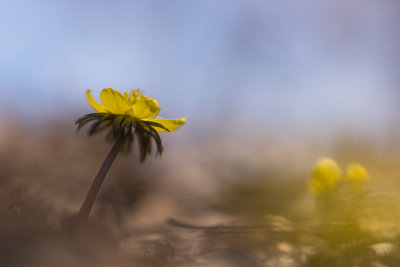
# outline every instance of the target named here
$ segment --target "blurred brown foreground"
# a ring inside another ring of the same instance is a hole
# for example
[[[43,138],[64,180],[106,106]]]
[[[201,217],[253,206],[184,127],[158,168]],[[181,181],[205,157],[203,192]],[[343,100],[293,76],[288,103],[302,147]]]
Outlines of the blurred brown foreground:
[[[160,158],[150,158],[141,166],[136,154],[118,156],[108,175],[92,212],[90,222],[72,231],[65,231],[65,225],[78,210],[91,183],[111,145],[104,142],[104,136],[89,138],[84,132],[76,133],[72,120],[52,122],[33,129],[17,120],[11,121],[1,120],[0,128],[0,266],[17,267],[143,266],[400,266],[398,195],[400,191],[400,147],[395,138],[378,143],[372,138],[362,139],[344,135],[328,139],[309,138],[305,139],[258,133],[250,133],[244,138],[229,137],[216,133],[212,136],[197,139],[182,135],[164,138],[165,154]],[[377,195],[360,204],[344,199],[330,210],[319,206],[307,187],[310,171],[316,159],[322,156],[334,157],[339,163],[361,162],[369,171]]]

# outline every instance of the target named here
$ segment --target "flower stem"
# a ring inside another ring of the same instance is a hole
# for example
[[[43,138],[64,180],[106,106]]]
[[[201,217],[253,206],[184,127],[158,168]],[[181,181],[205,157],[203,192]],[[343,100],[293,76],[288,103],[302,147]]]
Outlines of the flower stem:
[[[98,172],[90,188],[82,205],[78,214],[78,218],[83,221],[86,221],[88,218],[94,202],[106,175],[112,164],[122,147],[126,138],[122,133],[117,139]]]

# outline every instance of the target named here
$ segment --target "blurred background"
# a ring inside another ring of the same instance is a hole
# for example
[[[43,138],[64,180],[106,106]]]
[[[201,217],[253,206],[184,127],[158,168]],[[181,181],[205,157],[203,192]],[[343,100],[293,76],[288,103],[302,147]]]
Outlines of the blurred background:
[[[400,154],[399,137],[399,92],[400,3],[396,1],[345,0],[257,1],[47,1],[8,0],[0,2],[0,183],[0,252],[0,262],[9,266],[329,266],[399,266],[397,217]],[[165,151],[161,158],[150,158],[140,165],[137,154],[117,157],[93,209],[91,227],[66,238],[63,225],[79,208],[92,180],[111,146],[104,142],[104,136],[88,137],[85,129],[76,134],[74,123],[77,118],[92,111],[85,98],[85,90],[89,88],[96,99],[103,87],[124,91],[139,88],[147,95],[158,100],[162,109],[160,115],[165,118],[187,118],[187,123],[177,132],[162,135]],[[303,232],[303,223],[322,219],[316,200],[306,187],[315,160],[322,156],[331,156],[344,168],[348,162],[361,162],[369,171],[375,192],[386,195],[373,200],[392,204],[388,212],[378,204],[382,220],[391,222],[344,240],[334,239],[336,229],[321,223],[334,234],[321,233],[314,226]],[[349,243],[363,244],[363,250],[342,250]],[[257,227],[250,230],[217,228],[222,225]],[[186,222],[195,227],[165,222],[168,218]]]

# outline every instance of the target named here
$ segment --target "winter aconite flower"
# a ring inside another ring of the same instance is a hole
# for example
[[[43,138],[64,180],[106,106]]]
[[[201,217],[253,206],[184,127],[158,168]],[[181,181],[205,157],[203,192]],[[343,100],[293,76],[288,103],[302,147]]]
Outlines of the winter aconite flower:
[[[370,181],[369,175],[367,171],[361,164],[353,163],[348,165],[346,169],[347,179],[348,190],[350,193],[359,192],[363,191],[368,185]]]
[[[361,164],[353,163],[351,164],[349,164],[346,169],[347,176],[350,181],[356,182],[369,181],[369,175],[367,171]]]
[[[312,176],[309,185],[310,190],[315,193],[320,194],[330,190],[335,187],[342,178],[343,174],[341,169],[336,162],[329,158],[320,158],[317,162],[312,173]]]
[[[360,164],[356,163],[352,163],[347,166],[345,174],[335,161],[329,158],[322,158],[317,161],[313,170],[309,184],[309,187],[312,192],[318,195],[321,195],[332,191],[339,188],[344,192],[349,193],[356,193],[361,190],[366,186],[369,181],[369,176],[367,170]]]
[[[110,129],[106,139],[111,141],[122,135],[127,136],[127,141],[126,150],[129,150],[134,137],[136,135],[140,148],[141,158],[142,162],[150,152],[151,154],[151,139],[154,140],[157,146],[157,153],[161,154],[163,149],[160,137],[158,132],[170,132],[177,129],[186,122],[186,118],[176,119],[168,119],[156,118],[160,112],[160,108],[157,100],[148,97],[139,92],[139,90],[132,90],[130,93],[126,92],[123,94],[111,88],[106,88],[101,91],[100,97],[101,103],[97,102],[92,96],[89,89],[86,92],[86,96],[89,103],[97,113],[88,114],[77,120],[78,129],[82,127],[86,123],[94,121],[89,131],[89,135],[100,132],[106,129]]]
[[[129,151],[135,139],[139,146],[140,156],[140,160],[144,161],[147,155],[152,152],[152,140],[156,145],[156,154],[161,155],[163,148],[159,132],[170,132],[177,129],[186,122],[186,118],[176,119],[165,119],[157,118],[160,108],[157,100],[147,97],[137,90],[132,90],[129,94],[128,92],[122,93],[111,88],[106,88],[101,91],[100,97],[101,103],[97,102],[91,95],[89,90],[86,91],[86,96],[89,103],[96,112],[88,114],[78,119],[76,123],[79,129],[87,123],[92,122],[89,133],[91,135],[102,131],[108,129],[107,140],[116,142],[106,158],[97,175],[91,187],[79,212],[78,217],[84,220],[88,218],[90,211],[104,179],[113,161],[121,150]]]
[[[106,88],[101,91],[100,98],[103,105],[99,104],[91,95],[89,90],[86,91],[86,95],[89,103],[98,113],[108,113],[116,115],[124,115],[127,121],[133,121],[147,123],[153,127],[159,132],[169,132],[177,129],[186,122],[186,119],[174,119],[170,120],[155,118],[160,113],[160,108],[157,100],[145,96],[138,91],[140,90],[133,90],[129,95],[127,91],[123,94],[111,88]]]

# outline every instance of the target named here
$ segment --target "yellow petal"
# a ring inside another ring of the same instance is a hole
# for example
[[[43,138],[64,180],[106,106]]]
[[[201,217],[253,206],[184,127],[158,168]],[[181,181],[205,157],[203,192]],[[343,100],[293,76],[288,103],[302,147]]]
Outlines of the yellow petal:
[[[143,115],[142,113],[143,118],[148,119],[152,119],[156,117],[159,113],[161,109],[159,106],[158,101],[154,99],[150,99],[150,97],[147,102],[148,109],[147,110]]]
[[[142,97],[138,97],[133,105],[133,109],[135,110],[135,116],[140,119],[152,119],[158,115],[160,111],[160,109],[158,103],[155,99],[149,98],[145,96],[140,96]]]
[[[103,104],[108,111],[114,114],[125,114],[130,111],[132,107],[129,103],[126,97],[125,97],[119,92],[110,88],[104,88],[100,94],[100,98]]]
[[[351,181],[358,182],[365,181],[369,181],[369,175],[367,171],[361,164],[353,163],[348,165],[346,170],[348,179]]]
[[[335,161],[329,158],[320,158],[317,162],[314,168],[309,186],[310,190],[318,194],[326,192],[334,188],[342,178],[342,171]]]
[[[155,122],[162,125],[163,126],[171,132],[178,129],[178,128],[186,122],[186,118],[182,118],[180,119],[172,119],[168,120],[162,119],[144,119],[144,121],[148,121]],[[156,126],[151,126],[159,132],[169,132],[164,129]]]
[[[92,107],[94,109],[98,112],[100,113],[104,113],[108,111],[104,108],[104,106],[99,103],[92,97],[90,93],[91,91],[92,90],[88,89],[86,91],[86,96],[89,103]]]
[[[138,118],[142,118],[141,114],[145,113],[148,108],[148,107],[144,98],[142,97],[138,97],[133,105],[132,104],[134,111],[135,109],[135,113]]]

